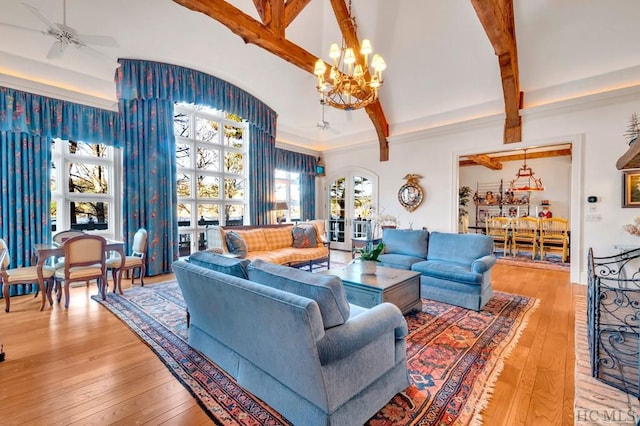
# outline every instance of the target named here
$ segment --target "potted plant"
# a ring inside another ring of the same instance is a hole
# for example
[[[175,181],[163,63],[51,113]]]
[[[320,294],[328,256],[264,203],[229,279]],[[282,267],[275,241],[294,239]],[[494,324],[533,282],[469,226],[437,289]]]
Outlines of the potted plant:
[[[375,274],[376,267],[376,263],[379,262],[378,257],[383,251],[385,246],[383,242],[379,242],[378,244],[374,246],[373,243],[368,243],[363,247],[354,249],[353,252],[361,255],[353,261],[361,264],[363,274]]]
[[[469,201],[469,197],[471,193],[471,188],[468,186],[463,186],[459,188],[459,232],[464,233],[468,233],[468,226],[469,220],[468,216],[469,214],[466,208]]]

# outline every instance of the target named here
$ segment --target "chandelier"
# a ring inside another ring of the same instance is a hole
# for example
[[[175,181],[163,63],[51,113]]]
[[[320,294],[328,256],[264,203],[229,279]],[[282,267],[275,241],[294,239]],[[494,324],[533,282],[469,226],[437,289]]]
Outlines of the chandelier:
[[[540,178],[535,178],[533,170],[527,166],[526,161],[526,155],[527,151],[525,148],[524,153],[524,162],[523,166],[519,169],[516,175],[515,179],[511,180],[510,185],[510,191],[543,191],[544,187]]]
[[[330,48],[329,55],[333,62],[330,72],[328,81],[324,78],[327,68],[325,63],[321,58],[315,62],[314,73],[318,79],[316,88],[320,94],[321,102],[342,110],[352,110],[361,108],[372,103],[377,100],[379,87],[383,84],[382,73],[386,68],[386,63],[380,54],[373,54],[369,65],[369,56],[373,51],[371,43],[368,39],[363,39],[360,46],[361,57],[357,56],[353,48],[348,46],[343,35],[341,48],[337,43],[333,43]],[[353,27],[355,35],[357,33],[357,28],[355,17],[351,16],[351,0],[348,6],[348,20]],[[368,69],[371,64],[371,71]]]

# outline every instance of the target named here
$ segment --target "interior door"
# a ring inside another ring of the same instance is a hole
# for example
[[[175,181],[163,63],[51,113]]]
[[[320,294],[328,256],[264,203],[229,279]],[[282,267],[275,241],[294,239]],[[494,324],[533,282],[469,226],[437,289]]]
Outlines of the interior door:
[[[360,172],[352,172],[332,179],[328,187],[329,210],[328,215],[329,227],[328,231],[332,249],[351,251],[351,239],[355,237],[365,237],[369,219],[373,217],[377,201],[375,198],[377,183],[376,177],[370,173]]]

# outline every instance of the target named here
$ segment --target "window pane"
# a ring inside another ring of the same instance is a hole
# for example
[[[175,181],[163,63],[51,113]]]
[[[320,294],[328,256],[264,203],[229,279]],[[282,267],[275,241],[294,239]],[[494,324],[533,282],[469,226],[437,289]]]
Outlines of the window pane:
[[[226,226],[239,226],[243,224],[244,210],[244,206],[240,205],[234,205],[226,204],[225,207],[225,212],[226,220],[225,222]]]
[[[179,255],[180,257],[189,256],[191,253],[191,234],[189,233],[184,233],[179,234]]]
[[[55,161],[52,161],[51,165],[50,180],[50,190],[51,192],[55,192],[57,190],[57,186],[56,177],[57,176],[56,165]]]
[[[220,152],[217,150],[211,150],[200,147],[197,147],[196,168],[200,170],[216,171],[220,171]]]
[[[286,182],[279,181],[281,182],[275,182],[275,197],[276,201],[286,201],[287,199],[287,186]]]
[[[50,211],[51,231],[55,233],[57,229],[57,202],[53,199],[50,204]]]
[[[197,196],[200,198],[219,198],[220,196],[219,178],[212,176],[204,176],[200,175],[202,176],[198,176],[197,189]]]
[[[230,173],[243,174],[243,156],[241,153],[229,152],[225,152],[225,158],[224,171]]]
[[[174,117],[174,132],[176,136],[187,138],[191,138],[189,114],[181,113],[176,113]]]
[[[196,117],[195,121],[196,125],[196,139],[207,142],[214,143],[218,143],[218,136],[219,123],[215,121],[208,119],[200,117]]]
[[[219,225],[220,221],[220,206],[217,204],[198,204],[197,209],[198,209],[199,225]]]
[[[190,156],[191,158],[190,144],[184,144],[176,143],[176,153],[177,167],[188,168],[192,168],[191,163]]]
[[[189,203],[178,203],[178,226],[191,226],[191,217],[192,205]]]
[[[177,195],[180,197],[191,197],[191,179],[189,175],[185,174],[178,174],[177,179]]]
[[[224,142],[226,146],[231,146],[237,148],[241,148],[243,145],[243,130],[242,128],[229,125],[224,126],[225,135]]]
[[[68,189],[70,193],[76,193],[108,194],[107,183],[108,171],[106,166],[81,163],[69,163],[69,176]]]
[[[87,202],[71,201],[69,204],[69,221],[72,229],[83,230],[104,230],[108,228],[108,203],[104,202]]]
[[[98,158],[105,158],[107,155],[107,147],[102,144],[90,144],[82,142],[70,141],[68,143],[68,152],[71,154],[87,156],[90,156]]]
[[[240,199],[244,199],[244,179],[229,178],[225,178],[224,182],[225,186],[225,199],[234,199],[238,200]]]
[[[287,179],[287,172],[283,170],[277,169],[276,168],[275,174],[275,178],[278,179]]]

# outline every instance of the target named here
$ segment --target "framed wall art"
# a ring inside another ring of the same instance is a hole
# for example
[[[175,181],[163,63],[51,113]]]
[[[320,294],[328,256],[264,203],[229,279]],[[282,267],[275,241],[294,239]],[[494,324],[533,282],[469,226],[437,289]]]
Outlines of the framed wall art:
[[[623,190],[622,197],[622,208],[630,208],[635,207],[640,208],[640,170],[630,170],[623,172],[623,182],[622,186]]]

